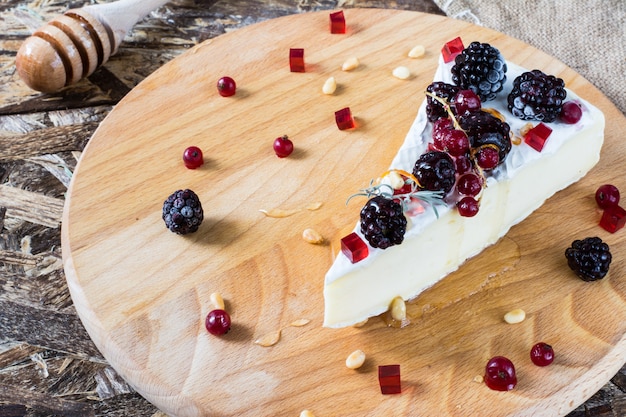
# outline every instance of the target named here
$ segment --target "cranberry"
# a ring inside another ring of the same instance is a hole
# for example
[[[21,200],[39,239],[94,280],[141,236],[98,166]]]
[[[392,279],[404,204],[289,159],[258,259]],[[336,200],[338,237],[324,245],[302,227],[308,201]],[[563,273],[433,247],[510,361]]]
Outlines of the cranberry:
[[[203,155],[201,149],[195,146],[191,146],[186,148],[183,154],[183,161],[185,165],[188,169],[195,169],[199,167],[204,163],[203,159]]]
[[[470,196],[465,196],[461,200],[457,202],[457,209],[460,215],[464,217],[473,217],[478,213],[479,209],[479,204],[477,200]]]
[[[479,97],[474,91],[470,90],[459,90],[453,98],[452,104],[457,115],[462,115],[468,112],[473,112],[481,110],[481,102]]]
[[[517,379],[514,365],[508,358],[501,356],[496,356],[488,361],[485,370],[484,380],[487,386],[491,389],[499,391],[506,391],[511,390],[517,385]]]
[[[228,97],[234,95],[236,91],[236,82],[230,77],[226,76],[219,79],[217,83],[217,88],[220,95],[224,97]]]
[[[620,194],[618,188],[613,185],[609,184],[604,184],[598,188],[595,194],[595,199],[597,203],[600,208],[605,209],[609,208],[609,207],[618,205],[620,200]]]
[[[480,178],[476,175],[472,173],[468,173],[461,176],[458,180],[457,184],[457,188],[458,192],[464,195],[471,196],[476,196],[482,189],[482,184]]]
[[[498,165],[499,161],[499,154],[498,150],[492,147],[487,146],[479,149],[476,155],[476,160],[478,165],[482,168],[486,170],[492,169]]]
[[[283,158],[289,156],[293,151],[294,147],[292,141],[285,135],[280,137],[276,138],[273,144],[273,148],[276,154],[279,158]]]
[[[530,357],[533,363],[538,366],[545,366],[549,365],[553,362],[554,358],[554,351],[551,345],[541,342],[536,344],[531,348],[530,353]]]
[[[581,106],[577,103],[572,101],[568,101],[563,104],[561,112],[559,117],[564,123],[571,124],[576,124],[582,117],[582,110]]]
[[[205,322],[205,326],[208,332],[216,336],[220,336],[226,334],[230,329],[231,323],[231,319],[228,313],[221,309],[216,309],[209,312],[206,318]]]

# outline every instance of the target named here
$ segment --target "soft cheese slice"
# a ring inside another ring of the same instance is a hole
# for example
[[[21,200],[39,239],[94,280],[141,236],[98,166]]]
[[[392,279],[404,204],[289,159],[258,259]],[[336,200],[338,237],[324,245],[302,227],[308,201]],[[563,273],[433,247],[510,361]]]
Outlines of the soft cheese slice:
[[[524,143],[514,145],[506,160],[487,179],[487,186],[483,191],[478,214],[470,218],[460,216],[455,208],[438,207],[439,218],[430,210],[409,219],[407,232],[403,243],[384,250],[369,247],[370,256],[354,265],[340,252],[326,275],[324,291],[325,304],[324,327],[346,327],[387,311],[393,298],[400,296],[406,300],[413,298],[455,270],[468,259],[499,240],[514,225],[523,220],[555,193],[582,178],[598,161],[604,137],[604,116],[601,111],[567,89],[567,99],[579,102],[583,108],[583,117],[576,125],[568,125],[560,122],[548,123],[553,130],[541,153]],[[425,151],[431,138],[432,124],[427,121],[424,101],[404,142],[391,164],[391,168],[411,172],[415,161]],[[521,137],[520,129],[529,122],[517,119],[507,110],[506,97],[511,90],[513,80],[526,70],[508,61],[507,83],[496,100],[483,103],[483,107],[494,108],[504,115],[514,134]],[[441,58],[434,80],[452,83],[450,71],[453,63],[445,64]],[[354,231],[361,235],[358,223]]]

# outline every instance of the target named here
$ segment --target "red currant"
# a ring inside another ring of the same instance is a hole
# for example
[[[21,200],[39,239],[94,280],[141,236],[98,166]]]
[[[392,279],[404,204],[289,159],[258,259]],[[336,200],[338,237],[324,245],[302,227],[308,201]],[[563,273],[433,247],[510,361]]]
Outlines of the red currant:
[[[508,391],[513,389],[517,383],[517,379],[514,365],[508,358],[501,356],[496,356],[488,361],[485,370],[484,380],[487,386],[491,389],[499,391]]]
[[[595,194],[595,199],[599,207],[603,209],[618,205],[620,200],[620,194],[618,188],[613,185],[609,184],[604,184],[598,188]]]
[[[228,97],[234,95],[236,91],[236,82],[230,77],[226,76],[221,78],[217,81],[217,88],[220,95],[224,97]]]
[[[231,319],[228,313],[221,309],[217,309],[209,312],[206,318],[205,322],[205,326],[208,332],[214,335],[219,336],[226,334],[230,329],[231,323]]]
[[[582,110],[581,106],[577,103],[573,101],[568,101],[563,104],[560,115],[560,119],[565,123],[570,124],[576,124],[582,117]]]
[[[472,173],[468,173],[461,176],[458,180],[457,185],[457,189],[459,193],[464,195],[471,196],[475,196],[481,192],[482,188],[482,184],[480,178],[476,175]]]
[[[545,366],[549,365],[553,362],[554,358],[554,351],[551,345],[541,342],[534,345],[531,349],[530,353],[530,357],[533,363],[538,366]]]
[[[464,217],[473,217],[478,213],[479,209],[479,204],[477,200],[470,196],[466,196],[457,202],[457,209],[460,215]]]
[[[280,137],[276,138],[273,144],[273,148],[276,154],[279,158],[283,158],[289,156],[293,151],[294,147],[292,141],[285,135]]]
[[[481,100],[475,92],[471,90],[459,90],[453,98],[451,103],[455,111],[456,115],[460,116],[468,112],[473,112],[481,110]]]
[[[469,172],[472,167],[472,162],[467,156],[463,155],[455,158],[455,164],[456,172],[459,174],[463,174],[467,172]]]
[[[204,163],[203,159],[203,155],[201,149],[195,146],[191,146],[186,148],[183,154],[183,161],[185,165],[188,169],[195,169],[199,167]]]
[[[476,157],[476,161],[479,166],[484,169],[487,170],[495,168],[499,162],[499,154],[498,150],[491,147],[483,147],[477,152]]]

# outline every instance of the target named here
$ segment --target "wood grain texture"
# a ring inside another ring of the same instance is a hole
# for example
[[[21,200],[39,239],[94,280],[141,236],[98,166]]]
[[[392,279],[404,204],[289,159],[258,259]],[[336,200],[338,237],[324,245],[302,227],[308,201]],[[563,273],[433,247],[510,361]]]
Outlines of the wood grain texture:
[[[69,288],[85,327],[104,356],[141,394],[172,415],[296,415],[306,407],[319,415],[463,415],[487,412],[491,415],[565,415],[599,389],[624,364],[626,323],[623,234],[610,235],[598,228],[592,193],[600,182],[620,182],[614,167],[623,155],[616,133],[626,127],[626,120],[600,92],[563,64],[520,42],[479,27],[424,14],[353,9],[345,12],[351,32],[344,37],[328,34],[328,13],[282,17],[216,38],[170,62],[135,88],[105,120],[87,147],[75,175],[63,221],[63,251]],[[458,35],[495,44],[511,61],[561,76],[572,89],[601,108],[607,116],[606,143],[600,164],[582,181],[558,194],[507,236],[409,305],[412,325],[402,329],[389,328],[379,319],[361,329],[322,329],[322,284],[340,236],[354,225],[359,206],[344,206],[345,198],[385,170],[412,121],[435,68],[438,50],[444,42]],[[615,259],[609,279],[590,285],[573,278],[564,269],[562,250],[583,234],[601,235],[613,248]],[[160,219],[161,202],[175,189],[187,187],[198,192],[206,208],[205,222],[198,233],[185,238],[167,233]],[[520,385],[510,394],[495,393],[473,380],[493,354],[505,354],[518,363]],[[222,292],[235,322],[225,338],[212,338],[203,331],[203,318],[210,308],[207,297],[214,291]],[[403,393],[397,397],[379,395],[375,366],[400,362],[403,370]],[[526,360],[528,348],[539,339],[549,340],[559,352],[559,360],[548,369],[535,368]],[[198,171],[185,170],[178,155],[192,142],[204,149],[209,161]],[[237,78],[240,92],[233,99],[223,99],[214,92],[213,81],[228,72]],[[270,142],[283,133],[293,137],[298,151],[283,161],[272,155]],[[258,209],[301,208],[320,200],[323,208],[282,219],[264,218]],[[350,105],[359,125],[354,131],[338,132],[332,112]],[[288,73],[287,52],[290,47],[305,47],[306,74]],[[346,356],[357,347],[369,353],[366,366],[356,373],[342,366]],[[313,247],[300,239],[304,227],[316,227],[332,244]],[[524,324],[513,327],[502,324],[502,314],[518,306],[530,313]],[[318,90],[329,75],[337,76],[341,89],[335,97],[323,97]],[[253,340],[282,328],[282,339],[270,349],[255,345]],[[339,66],[350,55],[358,55],[364,65],[352,73],[340,73]],[[389,74],[396,65],[408,65],[416,76],[407,81],[394,80]],[[404,54],[418,42],[430,51],[423,60],[410,61]],[[312,320],[308,326],[294,328],[288,324],[303,317]]]

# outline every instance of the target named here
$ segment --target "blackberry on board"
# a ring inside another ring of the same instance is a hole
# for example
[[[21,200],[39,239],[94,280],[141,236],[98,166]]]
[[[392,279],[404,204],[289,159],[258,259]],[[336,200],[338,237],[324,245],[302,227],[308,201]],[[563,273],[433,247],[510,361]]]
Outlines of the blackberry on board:
[[[361,231],[366,239],[372,247],[383,249],[402,243],[407,225],[407,221],[402,206],[399,202],[383,196],[375,196],[368,201],[362,209],[360,214],[361,226]]]
[[[167,228],[171,231],[178,234],[183,235],[197,231],[203,219],[203,210],[199,199],[196,193],[188,189],[179,190],[171,194],[164,202],[162,212],[162,217]]]
[[[446,102],[450,102],[459,90],[459,87],[454,85],[439,81],[435,81],[428,86],[426,91],[435,95],[440,98],[444,99]],[[427,102],[426,109],[427,117],[430,122],[434,122],[439,119],[448,117],[448,113],[441,103],[429,96],[427,96],[426,101]]]
[[[575,240],[570,247],[566,249],[565,254],[568,262],[568,266],[584,281],[593,281],[601,279],[608,273],[612,257],[609,246],[598,237],[588,237],[581,240]]]
[[[504,58],[498,49],[487,43],[473,42],[455,58],[455,63],[451,69],[452,77],[452,81],[462,89],[470,89],[476,93],[482,102],[495,99],[497,93],[502,90],[506,81],[507,64]]]
[[[513,82],[513,87],[507,98],[508,108],[513,115],[523,120],[531,120],[547,122],[552,122],[557,119],[562,109],[567,93],[565,89],[563,80],[552,75],[547,75],[539,70],[534,70],[521,73]]]
[[[454,186],[456,179],[456,166],[454,161],[447,152],[439,151],[428,151],[421,155],[416,162],[413,169],[413,174],[417,179],[421,188],[431,191],[442,191],[447,194]]]

